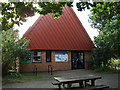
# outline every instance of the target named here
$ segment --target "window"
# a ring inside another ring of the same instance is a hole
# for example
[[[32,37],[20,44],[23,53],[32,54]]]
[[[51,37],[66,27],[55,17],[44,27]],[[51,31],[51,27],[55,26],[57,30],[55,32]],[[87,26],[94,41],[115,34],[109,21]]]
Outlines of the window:
[[[19,62],[24,63],[31,63],[31,53],[30,52],[26,52],[25,54],[24,52],[21,58],[21,61]]]
[[[51,62],[51,51],[46,51],[46,62]]]
[[[68,53],[66,52],[56,52],[55,55],[55,62],[68,62]]]
[[[34,51],[33,60],[33,62],[41,62],[41,51]]]

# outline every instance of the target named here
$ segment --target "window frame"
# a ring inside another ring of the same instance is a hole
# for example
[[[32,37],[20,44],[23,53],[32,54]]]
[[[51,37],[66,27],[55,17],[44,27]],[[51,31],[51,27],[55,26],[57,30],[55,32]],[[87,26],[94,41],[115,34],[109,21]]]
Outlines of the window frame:
[[[51,55],[51,51],[47,51],[46,52],[46,62],[49,62],[47,63],[51,62],[52,58]],[[47,61],[48,56],[47,55],[49,55],[50,60],[51,61]],[[49,52],[49,54],[47,53]]]
[[[42,51],[34,50],[33,53],[33,58],[32,63],[41,63],[42,61]],[[36,61],[34,58],[36,57],[37,59],[39,57],[40,61]],[[38,52],[40,52],[40,57],[39,55],[38,57]],[[37,55],[35,57],[35,53],[37,52]]]

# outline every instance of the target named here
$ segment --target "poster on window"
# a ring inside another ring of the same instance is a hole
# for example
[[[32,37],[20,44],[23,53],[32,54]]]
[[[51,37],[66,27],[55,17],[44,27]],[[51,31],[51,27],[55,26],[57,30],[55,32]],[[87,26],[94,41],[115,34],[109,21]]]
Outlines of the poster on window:
[[[55,53],[55,62],[68,62],[68,53],[64,53],[60,52],[59,53]]]

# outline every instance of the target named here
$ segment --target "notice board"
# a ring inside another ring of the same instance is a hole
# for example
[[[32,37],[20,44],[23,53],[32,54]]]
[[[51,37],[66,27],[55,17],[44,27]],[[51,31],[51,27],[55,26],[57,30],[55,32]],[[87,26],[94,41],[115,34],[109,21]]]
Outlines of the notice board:
[[[68,62],[68,53],[66,52],[56,52],[55,55],[55,62]]]

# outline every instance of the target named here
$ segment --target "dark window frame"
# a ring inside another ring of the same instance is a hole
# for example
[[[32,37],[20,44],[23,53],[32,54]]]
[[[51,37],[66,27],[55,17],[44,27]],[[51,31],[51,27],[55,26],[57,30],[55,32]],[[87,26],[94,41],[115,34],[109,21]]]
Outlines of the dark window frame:
[[[33,58],[32,63],[41,63],[42,61],[42,51],[34,50],[33,53]],[[35,61],[34,58],[38,58],[39,56],[40,60],[41,61]],[[37,53],[40,52],[40,56],[35,55],[36,51]]]
[[[46,51],[46,62],[51,62],[51,51]],[[49,61],[47,60],[49,57],[50,60]],[[49,54],[48,55],[48,53],[49,53]]]

